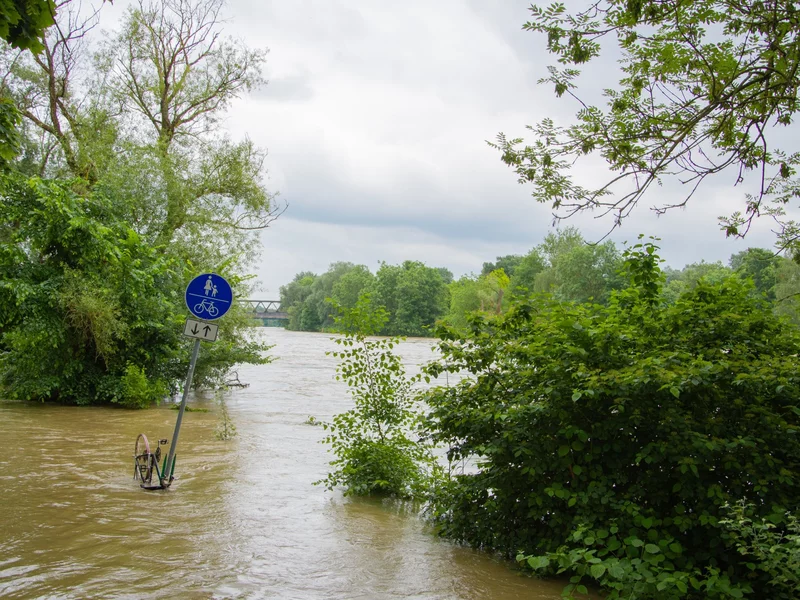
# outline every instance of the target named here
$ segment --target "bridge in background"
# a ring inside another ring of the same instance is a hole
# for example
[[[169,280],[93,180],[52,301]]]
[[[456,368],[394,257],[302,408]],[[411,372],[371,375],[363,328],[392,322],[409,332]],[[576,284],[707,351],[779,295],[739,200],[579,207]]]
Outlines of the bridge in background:
[[[289,316],[287,312],[283,311],[279,300],[274,300],[243,299],[239,301],[250,308],[252,318],[260,320],[265,327],[284,327],[288,324]]]

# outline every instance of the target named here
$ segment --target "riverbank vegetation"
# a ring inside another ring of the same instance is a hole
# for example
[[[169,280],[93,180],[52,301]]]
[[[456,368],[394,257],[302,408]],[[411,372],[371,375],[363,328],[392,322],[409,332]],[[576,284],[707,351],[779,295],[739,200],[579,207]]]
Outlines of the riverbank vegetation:
[[[221,0],[199,2],[152,2],[141,0],[127,11],[115,31],[101,40],[93,34],[102,14],[68,1],[55,3],[57,27],[46,29],[36,43],[14,44],[34,48],[35,53],[7,46],[0,50],[3,140],[0,188],[0,384],[5,397],[84,404],[113,403],[129,407],[144,407],[177,390],[185,375],[190,345],[182,336],[183,290],[189,278],[206,270],[221,273],[232,282],[236,294],[246,290],[245,266],[255,257],[256,234],[276,216],[276,204],[262,183],[263,152],[248,141],[234,141],[222,134],[216,124],[232,100],[263,82],[261,72],[266,53],[221,36]],[[264,362],[263,346],[246,338],[246,316],[236,309],[221,322],[220,341],[202,352],[194,378],[198,386],[220,380],[233,363]]]
[[[574,119],[546,116],[528,129],[529,141],[500,134],[494,147],[539,202],[550,204],[558,221],[588,210],[612,216],[616,227],[646,198],[658,214],[699,201],[710,179],[734,187],[722,196],[729,203],[740,193],[739,208],[731,204],[719,221],[726,236],[744,237],[760,216],[771,218],[780,255],[754,248],[731,257],[729,265],[698,263],[678,272],[660,271],[654,245],[640,245],[625,254],[622,288],[609,292],[607,305],[523,298],[495,319],[468,318],[468,330],[441,327],[443,358],[471,374],[462,385],[429,396],[431,428],[453,457],[473,456],[480,461],[479,472],[455,478],[452,493],[436,505],[443,533],[479,546],[505,551],[538,572],[570,575],[567,595],[586,592],[586,582],[599,583],[609,598],[800,598],[800,544],[796,522],[800,496],[797,282],[800,230],[792,203],[798,199],[800,157],[791,131],[798,108],[798,14],[794,6],[776,2],[741,4],[724,0],[656,3],[603,0],[571,11],[564,4],[532,5],[525,30],[537,32],[557,61],[543,78],[565,102],[574,101]],[[582,77],[582,66],[612,53],[619,79],[584,89],[601,79]],[[600,158],[607,175],[586,177]],[[648,193],[657,186],[672,190],[658,198]]]
[[[446,269],[429,267],[418,261],[406,261],[400,265],[382,264],[374,275],[366,266],[343,262],[333,263],[327,272],[319,275],[308,272],[298,273],[292,282],[280,288],[281,306],[291,315],[287,329],[303,331],[331,331],[335,328],[336,306],[346,309],[353,309],[361,295],[370,294],[373,303],[386,311],[386,321],[376,333],[383,335],[429,336],[431,328],[447,309],[448,295],[447,286],[452,280],[452,274]]]
[[[449,494],[435,499],[435,516],[444,535],[484,548],[515,554],[538,572],[571,574],[570,592],[590,582],[600,583],[610,598],[737,598],[789,598],[784,587],[773,585],[774,563],[759,560],[735,542],[723,520],[730,521],[730,505],[745,499],[751,515],[785,531],[800,500],[800,426],[798,360],[800,332],[773,312],[765,299],[755,294],[753,284],[731,275],[719,281],[701,280],[672,299],[665,296],[667,277],[659,268],[655,246],[644,244],[627,251],[621,274],[627,285],[611,293],[608,304],[566,302],[546,297],[522,300],[496,319],[473,319],[468,334],[444,325],[438,331],[443,360],[428,367],[431,376],[452,368],[471,374],[460,385],[437,389],[425,398],[432,437],[446,446],[451,460],[477,459],[478,472],[453,477]],[[797,557],[800,550],[789,541],[784,550]]]
[[[407,261],[400,265],[382,264],[374,275],[366,266],[342,262],[333,263],[327,272],[319,275],[309,272],[299,273],[290,284],[281,287],[281,307],[290,314],[289,329],[304,331],[333,331],[336,311],[333,304],[346,308],[353,308],[361,294],[369,293],[374,303],[388,311],[387,321],[378,333],[385,335],[432,336],[436,323],[441,321],[463,330],[468,329],[472,315],[504,315],[514,302],[534,293],[548,292],[557,300],[608,305],[612,293],[622,288],[625,280],[618,274],[623,262],[622,253],[614,242],[609,241],[596,245],[589,244],[575,227],[567,227],[549,234],[526,254],[500,256],[493,262],[485,262],[479,275],[467,275],[455,280],[447,269],[429,267],[417,261]],[[752,295],[764,299],[775,313],[785,315],[796,324],[800,324],[800,265],[791,259],[766,249],[750,248],[730,256],[728,263],[702,261],[686,265],[682,269],[664,268],[663,300],[672,303],[684,292],[695,288],[700,281],[719,282],[731,276],[753,282]]]
[[[465,377],[456,385],[433,388],[422,397],[425,428],[419,439],[429,439],[446,451],[449,462],[474,464],[472,471],[440,470],[437,484],[427,486],[428,511],[443,536],[515,558],[523,565],[545,575],[566,574],[570,579],[566,595],[585,593],[587,585],[600,585],[611,598],[794,598],[800,582],[790,567],[799,560],[796,514],[800,492],[800,380],[797,376],[800,331],[776,312],[754,283],[731,270],[717,280],[701,278],[675,292],[652,243],[636,244],[622,254],[617,286],[605,303],[565,301],[547,293],[515,299],[502,315],[471,315],[467,330],[442,323],[437,329],[441,358],[424,369],[430,377],[456,371]],[[365,449],[334,466],[380,462],[387,473],[411,462],[411,455],[387,455]],[[364,386],[356,403],[381,407],[382,414],[392,414],[394,398],[389,389]],[[328,482],[356,494],[389,493],[405,496],[392,487],[352,486],[339,471]],[[364,369],[353,369],[352,356],[341,353],[340,374],[363,377]],[[374,424],[374,418],[351,411],[336,418]],[[388,345],[380,348],[380,364],[397,364]]]

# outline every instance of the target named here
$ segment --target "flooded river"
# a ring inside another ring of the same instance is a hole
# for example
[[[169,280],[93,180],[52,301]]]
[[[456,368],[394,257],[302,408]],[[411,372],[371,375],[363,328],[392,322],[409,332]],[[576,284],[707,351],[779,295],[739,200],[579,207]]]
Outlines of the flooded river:
[[[324,421],[351,406],[345,386],[333,379],[336,360],[324,354],[335,347],[327,335],[260,329],[278,360],[269,365],[240,368],[240,379],[251,386],[226,393],[228,409],[239,433],[231,442],[216,441],[213,433],[218,420],[212,394],[197,394],[189,405],[210,408],[209,412],[187,412],[181,432],[176,471],[178,477],[169,491],[145,492],[132,480],[132,455],[136,435],[144,431],[150,439],[171,438],[177,412],[166,407],[143,411],[0,403],[2,434],[0,461],[0,598],[227,598],[348,599],[559,599],[563,584],[537,581],[517,574],[503,562],[437,538],[418,516],[389,501],[349,499],[311,483],[325,476],[331,456],[320,442],[323,428],[305,423],[310,415]],[[401,353],[411,368],[431,359],[430,340],[410,340],[401,346]]]

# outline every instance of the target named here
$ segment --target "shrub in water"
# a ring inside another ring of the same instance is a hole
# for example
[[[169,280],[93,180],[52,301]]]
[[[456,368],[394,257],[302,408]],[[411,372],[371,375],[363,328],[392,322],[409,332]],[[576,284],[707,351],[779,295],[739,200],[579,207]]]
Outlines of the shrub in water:
[[[369,296],[364,295],[353,309],[343,311],[337,322],[339,328],[345,335],[334,340],[342,349],[328,353],[339,359],[336,378],[346,382],[354,401],[354,408],[335,416],[331,423],[323,424],[328,433],[323,442],[330,444],[336,459],[330,463],[335,469],[321,481],[329,490],[342,485],[345,495],[390,495],[402,498],[421,498],[427,486],[429,476],[435,469],[435,463],[428,446],[420,442],[414,433],[420,417],[416,409],[417,394],[413,388],[416,378],[407,378],[400,358],[392,351],[402,338],[367,339],[367,335],[380,330],[386,322],[386,310],[371,307]]]
[[[473,319],[469,334],[441,327],[443,361],[428,368],[431,375],[456,368],[472,374],[455,387],[437,389],[428,395],[429,426],[435,439],[448,445],[451,460],[477,459],[477,472],[454,476],[446,492],[435,497],[435,514],[443,533],[478,546],[502,551],[544,574],[566,573],[572,577],[566,593],[585,592],[586,583],[599,583],[611,598],[779,598],[781,592],[770,571],[749,566],[755,559],[720,521],[729,516],[724,504],[746,499],[758,520],[767,519],[781,536],[787,531],[786,512],[800,501],[799,333],[751,295],[749,285],[733,279],[714,285],[702,283],[669,306],[660,299],[661,273],[655,245],[639,244],[626,253],[625,268],[631,287],[615,294],[607,306],[556,302],[544,296],[527,299],[496,320]]]

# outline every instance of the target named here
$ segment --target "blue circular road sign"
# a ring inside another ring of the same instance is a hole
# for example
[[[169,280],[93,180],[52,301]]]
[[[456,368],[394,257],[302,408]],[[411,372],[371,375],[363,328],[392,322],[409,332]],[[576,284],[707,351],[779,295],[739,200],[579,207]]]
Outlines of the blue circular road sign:
[[[230,284],[221,276],[209,272],[196,277],[188,284],[185,294],[186,306],[195,317],[206,320],[215,320],[226,314],[233,304],[233,294]]]

